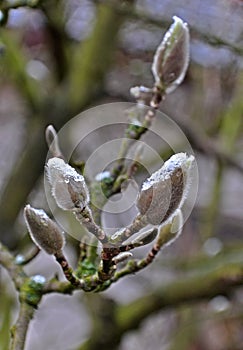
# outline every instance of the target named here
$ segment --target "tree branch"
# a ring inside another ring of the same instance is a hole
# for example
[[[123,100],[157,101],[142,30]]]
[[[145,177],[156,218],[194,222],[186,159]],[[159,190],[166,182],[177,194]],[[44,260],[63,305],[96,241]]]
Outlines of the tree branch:
[[[233,248],[221,254],[211,257],[200,258],[198,264],[195,265],[195,261],[191,264],[186,261],[186,271],[183,270],[183,277],[178,278],[168,284],[163,284],[154,291],[126,305],[115,306],[115,316],[113,321],[115,325],[116,333],[116,346],[120,343],[122,336],[128,331],[138,328],[143,321],[149,316],[156,312],[186,304],[191,304],[198,302],[206,301],[218,295],[225,295],[230,297],[237,287],[243,285],[243,266],[242,249]],[[94,350],[99,349],[98,345],[99,339],[97,340],[97,344],[94,344],[95,335],[91,334],[89,339],[77,349],[80,350]],[[103,345],[104,349],[111,341],[114,349],[114,339],[107,338]],[[201,266],[205,268],[202,270]]]
[[[24,272],[21,266],[16,265],[14,257],[10,253],[0,242],[0,265],[2,265],[8,272],[10,276],[14,283],[17,290],[20,290],[20,288],[24,282],[27,276]]]
[[[21,301],[20,305],[20,309],[19,313],[18,318],[14,326],[12,327],[11,332],[11,343],[10,350],[23,350],[24,348],[26,336],[29,324],[34,315],[35,309],[33,306],[27,303]]]
[[[46,124],[50,121],[56,120],[55,126],[59,128],[69,120],[70,116],[78,112],[93,100],[99,94],[102,89],[104,78],[114,52],[114,47],[119,29],[122,23],[123,17],[115,12],[111,8],[104,5],[98,5],[97,20],[94,30],[89,39],[84,45],[78,45],[75,49],[74,54],[75,58],[72,63],[72,72],[70,78],[68,90],[67,83],[58,86],[56,96],[47,97],[42,103],[37,117],[38,119],[34,125],[29,125],[28,136],[28,142],[25,146],[25,150],[23,155],[14,167],[13,172],[5,189],[1,196],[0,207],[0,225],[3,230],[3,241],[9,244],[14,241],[12,226],[26,198],[42,172],[46,155],[47,148],[43,137]],[[28,169],[31,163],[31,171]],[[102,59],[99,58],[102,53]]]

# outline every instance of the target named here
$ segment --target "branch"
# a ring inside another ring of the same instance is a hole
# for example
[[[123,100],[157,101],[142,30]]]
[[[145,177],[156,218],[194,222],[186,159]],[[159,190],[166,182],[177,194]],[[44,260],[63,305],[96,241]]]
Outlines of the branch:
[[[243,262],[240,263],[236,262],[229,264],[215,265],[211,270],[203,272],[199,272],[195,275],[181,278],[159,288],[155,292],[145,296],[127,305],[123,306],[118,309],[117,316],[118,323],[122,329],[122,333],[134,328],[137,328],[143,319],[152,313],[164,309],[173,308],[181,304],[197,302],[210,299],[219,294],[230,296],[235,287],[242,285],[243,281]]]
[[[199,259],[196,269],[194,262],[191,264],[186,261],[186,271],[183,270],[183,276],[167,284],[163,284],[154,291],[126,305],[115,306],[115,317],[113,321],[114,329],[116,329],[115,338],[115,344],[113,333],[106,337],[105,341],[102,345],[104,348],[112,342],[114,348],[119,344],[123,335],[128,331],[138,328],[145,318],[156,312],[171,308],[175,308],[180,305],[191,304],[208,300],[218,295],[225,295],[230,297],[235,288],[243,284],[243,269],[242,246],[240,250],[235,248],[213,257],[204,257],[203,260]],[[99,345],[100,337],[97,338],[95,332],[90,334],[90,338],[77,349],[81,350],[93,350],[99,349]],[[204,266],[203,272],[201,266]]]
[[[15,263],[15,259],[9,251],[0,243],[0,265],[2,265],[8,272],[10,276],[14,283],[17,290],[20,290],[20,288],[24,282],[27,276],[24,272],[21,266],[19,266]]]
[[[124,5],[124,3],[120,4],[116,2],[115,4],[112,0],[109,0],[105,2],[115,9],[117,12],[127,16],[132,19],[139,20],[150,25],[153,25],[160,28],[167,28],[170,23],[170,19],[161,16],[160,19],[157,19],[140,10],[138,10],[128,4]],[[230,50],[236,55],[243,56],[243,48],[240,46],[229,42],[217,36],[210,33],[203,32],[197,29],[190,26],[190,30],[192,38],[200,40],[212,46],[219,47],[226,47]],[[99,3],[103,3],[105,0],[94,0],[94,2]]]
[[[71,116],[78,112],[88,104],[92,102],[102,89],[104,78],[114,52],[114,47],[119,29],[122,23],[123,17],[117,14],[110,8],[103,5],[99,5],[97,13],[97,21],[94,30],[89,39],[84,45],[78,45],[74,53],[75,59],[72,63],[73,72],[69,84],[69,90],[67,94],[67,83],[59,87],[55,96],[48,97],[44,100],[38,114],[38,121],[34,127],[34,129],[28,130],[28,142],[25,146],[25,150],[23,155],[14,167],[13,172],[5,189],[1,197],[0,206],[0,225],[7,234],[5,240],[13,241],[12,224],[15,220],[26,198],[42,172],[46,155],[46,147],[43,136],[48,119],[53,121],[55,119],[57,128],[61,127]],[[95,59],[102,55],[102,59]],[[31,163],[31,171],[28,169]]]
[[[215,143],[212,139],[205,134],[201,132],[199,132],[199,128],[196,127],[190,119],[190,126],[184,122],[180,120],[176,120],[187,136],[192,146],[200,152],[207,155],[215,158],[219,161],[225,163],[234,168],[243,174],[243,166],[236,160],[226,153],[222,149],[219,144]]]
[[[23,302],[20,305],[20,309],[19,313],[18,318],[14,326],[12,327],[11,332],[11,343],[10,350],[23,350],[24,348],[25,341],[28,328],[30,322],[33,317],[35,310],[35,308],[31,305],[27,303]]]

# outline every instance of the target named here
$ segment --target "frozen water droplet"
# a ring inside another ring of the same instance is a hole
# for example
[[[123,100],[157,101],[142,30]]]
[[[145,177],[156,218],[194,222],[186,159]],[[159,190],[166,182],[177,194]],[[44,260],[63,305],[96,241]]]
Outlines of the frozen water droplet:
[[[17,255],[15,258],[15,263],[19,265],[21,265],[25,260],[25,259],[23,255]]]
[[[44,284],[46,282],[46,278],[44,276],[40,275],[36,275],[30,278],[36,283],[40,284]]]

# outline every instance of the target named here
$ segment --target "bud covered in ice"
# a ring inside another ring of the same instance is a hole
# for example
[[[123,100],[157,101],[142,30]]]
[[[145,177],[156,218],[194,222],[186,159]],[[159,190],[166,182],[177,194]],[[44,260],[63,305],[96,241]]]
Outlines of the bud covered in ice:
[[[48,179],[51,185],[52,194],[55,199],[57,204],[61,209],[68,210],[82,209],[86,207],[89,200],[89,194],[88,189],[83,176],[78,173],[75,169],[66,163],[62,159],[54,157],[54,158],[49,159],[46,168]]]
[[[30,205],[27,205],[24,210],[24,216],[27,227],[30,235],[33,241],[38,247],[44,251],[49,254],[55,254],[61,251],[64,245],[64,238],[63,234],[58,227],[55,222],[48,217],[44,210],[32,208]]]
[[[159,170],[154,173],[143,183],[142,188],[137,200],[137,206],[141,214],[146,218],[147,222],[154,225],[158,225],[167,220],[177,209],[181,207],[186,196],[188,185],[188,179],[190,176],[190,171],[192,163],[194,160],[194,156],[188,156],[184,153],[179,153],[174,155],[168,160],[164,164]]]
[[[175,16],[173,18],[174,22],[166,33],[154,56],[154,59],[152,67],[152,71],[155,79],[156,85],[160,87],[164,91],[168,93],[172,92],[183,80],[185,76],[188,67],[189,61],[189,32],[187,23],[183,22],[179,17]]]

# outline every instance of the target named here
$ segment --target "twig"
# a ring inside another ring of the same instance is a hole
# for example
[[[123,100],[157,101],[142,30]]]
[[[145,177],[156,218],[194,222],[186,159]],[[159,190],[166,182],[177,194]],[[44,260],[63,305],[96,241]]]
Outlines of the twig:
[[[153,25],[160,28],[167,28],[170,23],[170,19],[163,17],[159,19],[152,17],[146,13],[133,7],[128,4],[124,5],[124,4],[115,3],[110,0],[109,1],[105,1],[107,5],[113,7],[117,12],[127,16],[133,19],[141,21],[148,24]],[[211,33],[206,33],[194,28],[192,26],[190,31],[193,39],[195,38],[207,43],[212,46],[219,47],[226,47],[234,53],[239,56],[243,56],[243,48],[240,46],[229,42],[221,38],[216,35],[212,35]],[[103,0],[93,0],[94,2],[99,3],[105,2]]]
[[[30,262],[39,254],[40,250],[37,246],[34,246],[26,255],[18,254],[15,258],[15,263],[22,266],[28,264]]]
[[[10,350],[23,350],[24,348],[25,340],[28,328],[30,322],[33,317],[35,310],[34,306],[24,302],[20,302],[20,308],[18,318],[15,324],[12,328],[11,331],[11,343]]]
[[[130,225],[121,231],[119,231],[112,235],[110,241],[111,243],[116,245],[123,242],[129,238],[143,228],[148,224],[143,215],[138,214]]]
[[[83,288],[84,286],[84,285],[83,281],[78,279],[75,275],[72,269],[64,255],[61,251],[55,254],[56,261],[59,263],[67,280],[75,287]]]
[[[94,221],[91,210],[90,211],[89,207],[87,207],[80,211],[74,211],[74,213],[79,222],[88,230],[88,232],[92,233],[100,242],[104,244],[108,242],[108,239],[103,229],[100,228]]]
[[[4,247],[0,242],[0,265],[2,265],[8,272],[15,285],[16,289],[19,290],[23,284],[27,276],[24,272],[21,266],[19,266],[15,263],[15,259],[13,255],[8,251],[6,247]]]
[[[236,160],[222,150],[219,145],[214,142],[211,138],[201,132],[198,132],[198,128],[190,121],[190,126],[184,122],[177,120],[177,121],[184,131],[188,138],[190,142],[198,151],[215,158],[219,161],[223,162],[236,169],[241,173],[243,174],[243,165],[242,165]]]

